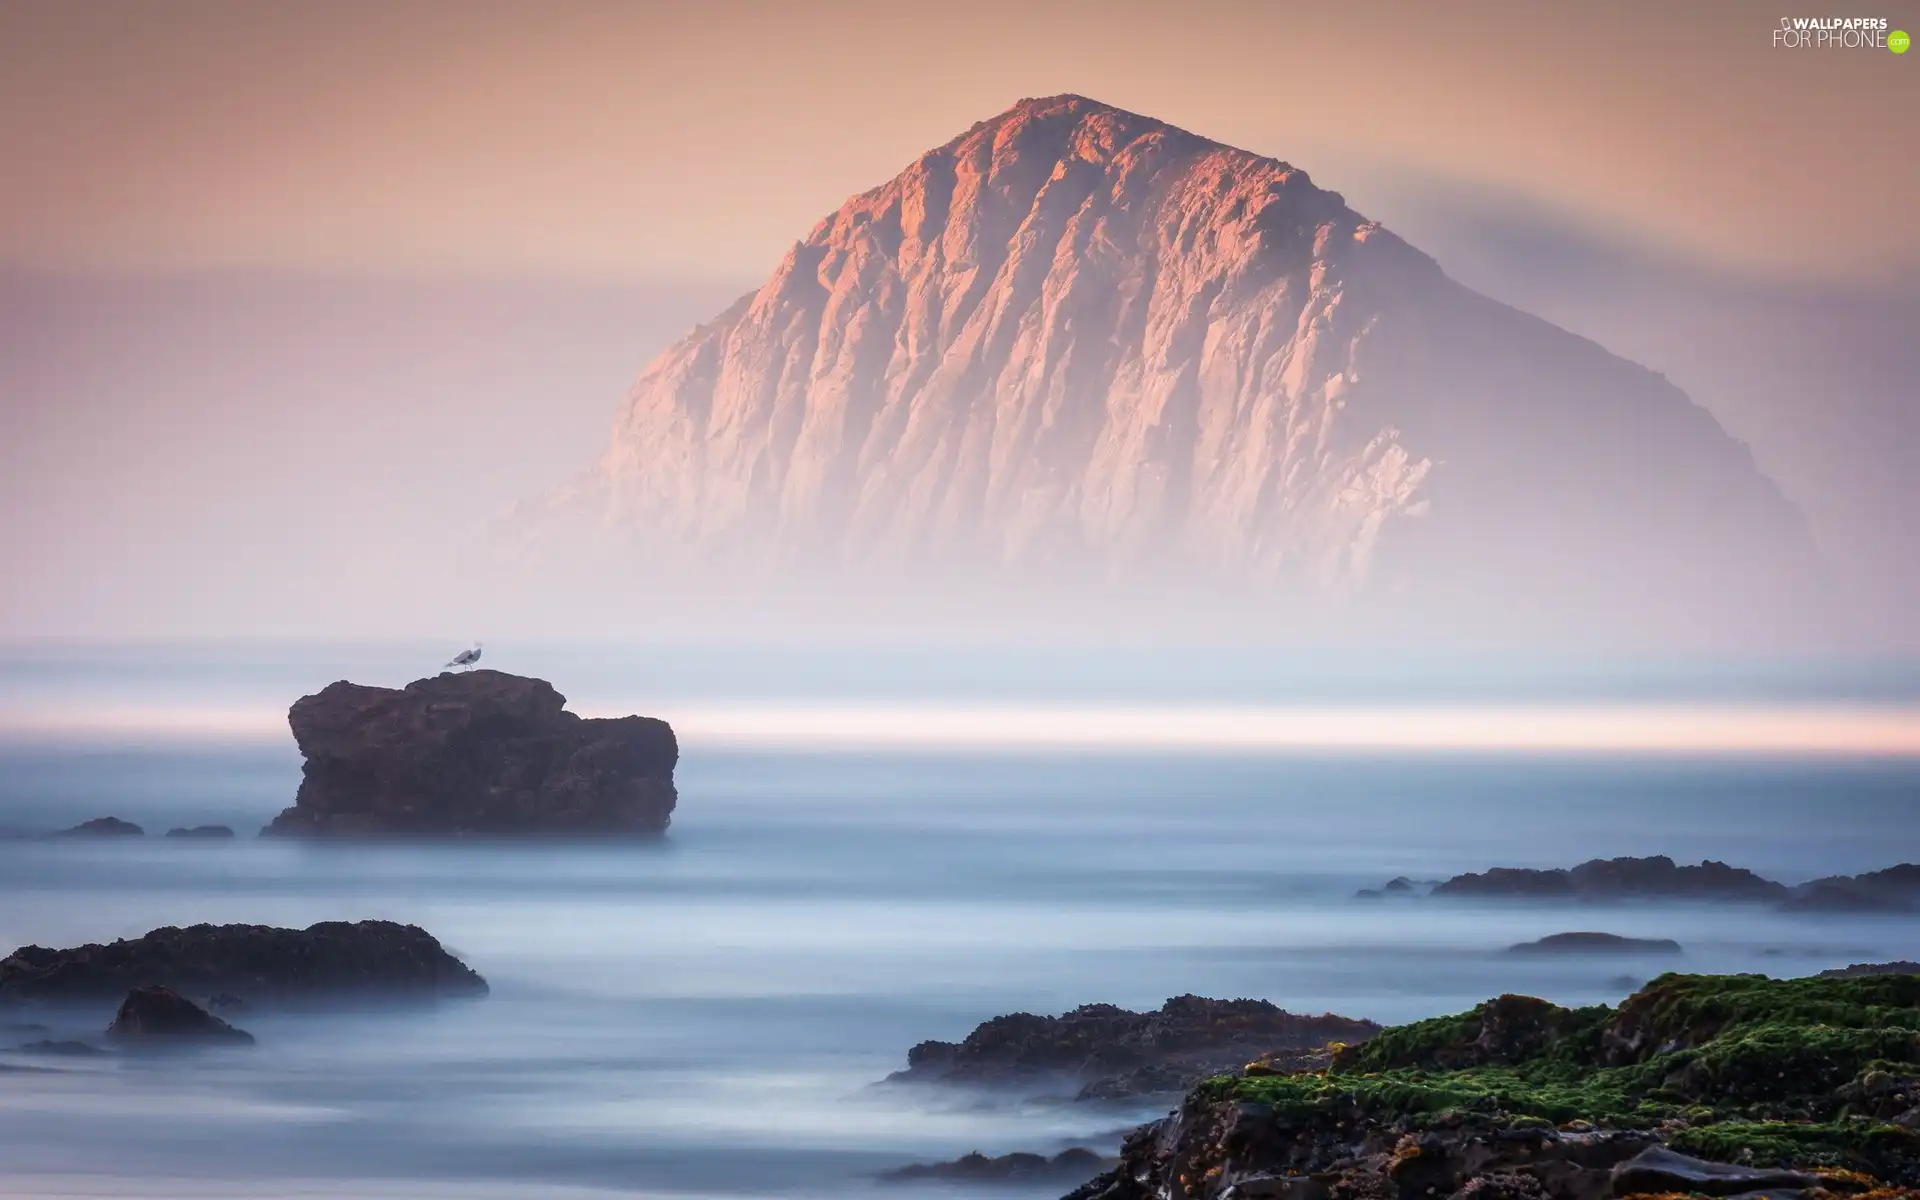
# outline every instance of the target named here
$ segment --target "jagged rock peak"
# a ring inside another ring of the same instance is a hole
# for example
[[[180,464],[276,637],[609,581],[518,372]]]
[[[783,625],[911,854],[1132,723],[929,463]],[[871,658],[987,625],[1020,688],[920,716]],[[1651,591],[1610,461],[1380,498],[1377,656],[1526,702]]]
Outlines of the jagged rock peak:
[[[1729,607],[1751,614],[1812,563],[1799,518],[1714,420],[1663,379],[1572,335],[1459,287],[1430,259],[1292,167],[1078,95],[1025,100],[918,158],[892,180],[851,198],[795,244],[762,287],[658,357],[638,378],[600,463],[579,483],[526,513],[515,535],[534,546],[583,534],[594,560],[641,562],[656,580],[718,565],[830,574],[848,569],[1110,579],[1175,578],[1272,604],[1309,596],[1396,606],[1430,629],[1467,616],[1489,627],[1643,625],[1679,615],[1721,629]]]

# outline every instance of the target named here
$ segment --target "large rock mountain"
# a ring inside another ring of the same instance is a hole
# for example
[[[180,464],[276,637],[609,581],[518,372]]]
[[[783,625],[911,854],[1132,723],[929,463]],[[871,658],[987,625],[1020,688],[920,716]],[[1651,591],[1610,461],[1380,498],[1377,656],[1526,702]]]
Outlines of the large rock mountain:
[[[851,199],[794,246],[765,285],[661,355],[638,378],[603,459],[580,481],[520,516],[519,532],[538,548],[585,537],[594,554],[668,575],[734,571],[795,580],[851,571],[869,579],[1079,581],[1112,600],[1132,584],[1236,597],[1254,615],[1313,610],[1425,629],[1512,633],[1652,629],[1719,632],[1776,624],[1800,601],[1814,562],[1797,514],[1713,418],[1660,376],[1452,282],[1433,261],[1292,167],[1079,96],[1024,101],[917,160],[892,181]]]

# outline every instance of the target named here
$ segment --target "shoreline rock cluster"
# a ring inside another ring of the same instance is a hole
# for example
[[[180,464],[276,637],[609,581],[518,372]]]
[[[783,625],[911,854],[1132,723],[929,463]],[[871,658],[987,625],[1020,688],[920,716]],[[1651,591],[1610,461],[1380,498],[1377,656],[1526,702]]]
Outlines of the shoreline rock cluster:
[[[1504,995],[1461,1014],[1394,1027],[1336,1051],[1325,1068],[1272,1073],[1243,1070],[1212,1077],[1189,1091],[1175,1112],[1128,1135],[1119,1165],[1072,1192],[1068,1200],[1408,1200],[1589,1200],[1628,1195],[1766,1195],[1773,1200],[1913,1196],[1920,1190],[1920,975],[1889,973],[1785,980],[1754,976],[1663,975],[1616,1007],[1566,1009],[1532,997]]]
[[[1694,901],[1768,904],[1785,911],[1813,913],[1920,913],[1920,864],[1903,863],[1882,870],[1849,876],[1830,876],[1791,886],[1712,859],[1688,866],[1663,855],[1590,860],[1567,869],[1493,868],[1432,883],[1419,883],[1404,877],[1356,893],[1359,899],[1422,898],[1465,900],[1524,900],[1599,904],[1635,901]]]

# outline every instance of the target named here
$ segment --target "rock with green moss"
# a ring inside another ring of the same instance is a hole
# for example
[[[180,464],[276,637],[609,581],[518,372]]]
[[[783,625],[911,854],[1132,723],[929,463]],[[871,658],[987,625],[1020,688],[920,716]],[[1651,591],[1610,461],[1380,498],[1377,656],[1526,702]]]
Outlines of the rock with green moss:
[[[1534,1187],[1545,1200],[1594,1200],[1614,1194],[1614,1171],[1655,1147],[1764,1174],[1815,1173],[1822,1187],[1840,1194],[1873,1186],[1920,1187],[1920,976],[1892,974],[1834,980],[1668,974],[1617,1006],[1568,1009],[1532,997],[1502,996],[1463,1013],[1388,1029],[1338,1053],[1324,1071],[1214,1076],[1189,1093],[1178,1112],[1130,1138],[1120,1167],[1074,1194],[1082,1200],[1225,1200],[1245,1196],[1293,1196],[1296,1200],[1521,1194]]]

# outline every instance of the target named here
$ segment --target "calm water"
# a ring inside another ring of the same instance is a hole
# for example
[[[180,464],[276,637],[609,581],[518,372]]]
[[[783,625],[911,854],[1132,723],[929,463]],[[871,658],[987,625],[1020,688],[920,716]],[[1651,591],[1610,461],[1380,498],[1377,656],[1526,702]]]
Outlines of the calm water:
[[[909,1161],[1107,1142],[1138,1113],[1038,1105],[1022,1111],[866,1089],[922,1038],[957,1038],[986,1016],[1105,1000],[1139,1008],[1188,991],[1396,1021],[1465,1007],[1498,990],[1532,991],[1567,1003],[1618,999],[1632,963],[1504,961],[1507,943],[1573,928],[1678,938],[1694,968],[1802,973],[1852,961],[1920,956],[1920,920],[1811,918],[1713,909],[1585,911],[1355,903],[1350,893],[1398,874],[1429,878],[1490,865],[1562,865],[1596,855],[1657,852],[1721,858],[1790,880],[1920,858],[1920,767],[1913,763],[1501,758],[942,753],[759,753],[686,746],[681,802],[670,840],[654,846],[306,846],[269,843],[0,843],[0,948],[131,936],[165,923],[390,918],[425,925],[492,982],[490,998],[431,1011],[318,1018],[250,1014],[256,1049],[162,1062],[24,1059],[54,1072],[0,1071],[0,1159],[9,1195],[840,1196],[882,1194],[871,1174]],[[196,739],[141,747],[11,742],[0,754],[0,818],[38,829],[110,812],[157,828],[219,820],[250,832],[291,799],[299,767],[290,745]],[[43,685],[13,674],[14,697]]]

